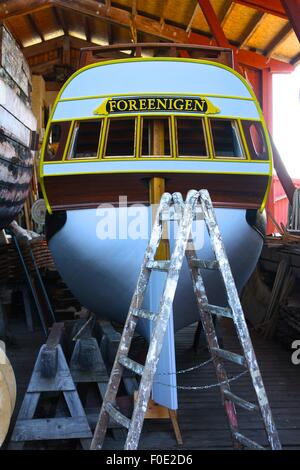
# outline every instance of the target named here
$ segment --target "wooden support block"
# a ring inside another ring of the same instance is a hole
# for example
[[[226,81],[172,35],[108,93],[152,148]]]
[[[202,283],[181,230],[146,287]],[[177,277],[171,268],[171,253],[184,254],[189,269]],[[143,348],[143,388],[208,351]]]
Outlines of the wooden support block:
[[[60,343],[63,331],[63,324],[53,324],[51,332],[46,344],[41,347],[33,371],[11,438],[10,448],[14,448],[16,443],[39,440],[64,439],[80,439],[81,444],[84,449],[89,447],[92,434],[85,412],[76,389]],[[56,417],[35,419],[34,416],[41,394],[48,391],[55,392],[62,392],[71,417]],[[51,374],[48,373],[50,369]]]
[[[177,417],[177,411],[169,409],[156,403],[151,399],[149,399],[147,410],[145,415],[145,419],[170,419],[172,424],[176,439],[178,445],[182,445],[183,443],[182,437]],[[134,399],[136,399],[137,391],[134,394]]]

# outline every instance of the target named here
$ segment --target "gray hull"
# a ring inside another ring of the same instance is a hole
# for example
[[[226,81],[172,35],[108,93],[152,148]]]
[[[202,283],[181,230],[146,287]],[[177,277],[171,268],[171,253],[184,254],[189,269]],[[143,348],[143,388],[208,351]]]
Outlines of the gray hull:
[[[115,227],[116,239],[99,239],[97,232],[99,217],[95,209],[82,210],[68,211],[66,224],[50,239],[49,246],[52,252],[57,267],[62,277],[82,304],[98,315],[121,323],[125,321],[148,240],[144,239],[125,239],[122,213],[118,212],[119,216]],[[262,236],[246,222],[246,211],[241,209],[216,209],[216,214],[238,290],[242,289],[257,263],[262,247]],[[192,290],[190,276],[185,262],[180,278],[176,294],[174,306],[174,325],[176,331],[199,319]],[[204,272],[204,278],[210,303],[220,305],[227,304],[221,280],[218,273],[212,272]],[[214,259],[206,229],[203,234],[203,246],[198,252],[199,257],[206,259]],[[144,321],[137,328],[145,337],[149,337],[149,332]],[[203,222],[197,221],[197,231],[202,233]],[[154,303],[148,298],[148,304]],[[171,240],[171,248],[175,242]]]

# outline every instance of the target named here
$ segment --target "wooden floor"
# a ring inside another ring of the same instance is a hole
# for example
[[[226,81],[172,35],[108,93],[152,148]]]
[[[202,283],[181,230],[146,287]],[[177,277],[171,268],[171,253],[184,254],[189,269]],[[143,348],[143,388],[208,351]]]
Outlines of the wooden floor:
[[[231,442],[225,415],[221,402],[218,387],[207,390],[196,391],[188,390],[179,390],[179,403],[178,418],[184,442],[183,446],[177,446],[170,420],[147,420],[144,426],[139,449],[232,449]],[[284,449],[300,449],[300,366],[292,365],[289,351],[285,350],[276,342],[266,341],[251,332],[255,349],[274,417],[282,444]],[[17,411],[21,403],[32,369],[37,352],[44,339],[41,333],[27,333],[24,325],[18,325],[15,329],[19,348],[8,348],[8,354],[14,367],[18,384],[18,392]],[[193,366],[207,359],[209,353],[202,347],[196,354],[191,348],[195,324],[177,333],[176,340],[177,368],[181,369]],[[252,413],[241,411],[238,416],[241,430],[245,435],[263,445],[267,444],[261,421],[257,415]],[[178,384],[184,386],[204,386],[215,383],[216,379],[214,370],[210,364],[205,367],[187,374],[178,375]],[[235,352],[239,351],[238,344],[232,330],[230,321],[223,321],[223,334],[224,348]],[[251,401],[253,394],[250,390],[250,382],[246,375],[237,381],[232,383],[232,391],[243,398]],[[120,448],[122,444],[108,437],[105,448],[110,449],[114,447]],[[234,376],[242,370],[237,366],[229,364],[228,369],[229,375]],[[15,411],[12,422],[13,426],[16,415]]]

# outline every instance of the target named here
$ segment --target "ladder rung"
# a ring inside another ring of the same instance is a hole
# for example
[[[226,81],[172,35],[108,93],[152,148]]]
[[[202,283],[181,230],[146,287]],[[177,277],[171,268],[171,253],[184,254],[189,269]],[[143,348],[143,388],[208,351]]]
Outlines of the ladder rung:
[[[252,440],[243,435],[238,432],[235,432],[234,435],[235,439],[239,442],[244,446],[252,449],[261,450],[265,450],[265,448],[261,446]]]
[[[131,423],[130,419],[125,416],[115,408],[112,404],[113,403],[108,402],[107,404],[106,402],[105,409],[106,411],[110,416],[113,420],[122,426],[128,429],[129,429],[130,423]]]
[[[217,306],[210,304],[209,304],[203,308],[208,313],[218,316],[230,318],[232,319],[232,312],[230,308]]]
[[[119,363],[128,369],[141,376],[142,376],[144,370],[144,366],[125,356],[120,356],[118,360]]]
[[[166,211],[168,212],[162,212],[160,215],[160,220],[163,221],[172,221],[181,220],[182,216],[183,215],[176,212],[171,212]]]
[[[146,319],[151,320],[151,321],[156,319],[157,315],[155,313],[142,309],[133,309],[132,311],[132,315],[137,317]]]
[[[243,366],[246,366],[246,361],[244,357],[238,354],[228,351],[218,348],[212,348],[212,352],[213,351],[220,357],[227,360]]]
[[[161,261],[150,261],[146,264],[146,268],[154,270],[163,271],[168,271],[170,267],[170,261],[168,260],[165,260]]]
[[[204,260],[195,258],[191,260],[191,265],[196,268],[206,269],[211,270],[217,269],[219,268],[219,264],[217,260]]]
[[[228,390],[224,390],[224,394],[226,399],[231,401],[235,403],[235,404],[248,411],[258,411],[258,406],[245,400],[237,396]]]

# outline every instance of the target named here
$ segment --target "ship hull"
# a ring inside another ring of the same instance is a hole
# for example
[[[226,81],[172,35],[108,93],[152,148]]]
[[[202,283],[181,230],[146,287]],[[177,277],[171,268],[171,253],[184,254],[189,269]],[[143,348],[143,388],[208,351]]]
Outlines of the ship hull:
[[[8,225],[20,212],[28,195],[33,169],[33,152],[28,148],[7,135],[4,131],[0,129],[0,230]]]
[[[60,274],[82,305],[99,316],[104,317],[122,324],[126,318],[132,295],[134,291],[150,232],[151,227],[141,228],[140,219],[138,233],[134,231],[134,221],[128,221],[128,215],[125,208],[111,209],[106,213],[107,217],[105,221],[97,209],[67,211],[65,224],[49,239],[49,246]],[[216,215],[238,291],[242,289],[256,265],[262,248],[263,238],[259,232],[249,225],[246,219],[246,210],[217,208]],[[175,297],[173,314],[175,331],[199,319],[191,284],[191,278],[185,261],[180,277]],[[219,274],[212,271],[203,273],[208,296],[210,302],[217,305],[226,305],[226,298]],[[199,257],[205,259],[214,259],[208,235],[202,221],[196,221],[195,229]],[[144,337],[149,338],[149,330],[147,321],[139,321],[138,330]],[[147,207],[141,217],[142,220],[151,220],[151,208]],[[174,245],[174,226],[170,222],[169,229],[171,237],[171,251]],[[151,288],[147,295],[146,304],[151,305],[151,294]],[[112,222],[111,233],[107,229]]]

